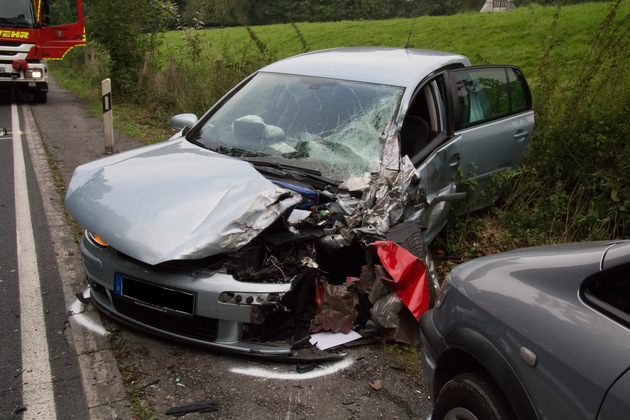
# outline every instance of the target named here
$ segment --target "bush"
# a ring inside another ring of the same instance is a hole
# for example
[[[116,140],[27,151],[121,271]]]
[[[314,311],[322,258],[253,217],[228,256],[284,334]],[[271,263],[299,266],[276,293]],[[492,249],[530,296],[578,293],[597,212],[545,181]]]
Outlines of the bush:
[[[537,128],[522,170],[517,176],[516,190],[505,206],[517,216],[511,220],[524,226],[539,226],[548,236],[549,242],[630,237],[630,148],[628,141],[630,130],[627,116],[630,111],[630,54],[630,16],[618,14],[622,0],[618,0],[611,5],[610,11],[597,32],[593,35],[588,53],[569,77],[559,72],[567,72],[564,54],[555,48],[554,40],[560,35],[555,26],[548,38],[543,61],[537,71],[538,85],[534,92]],[[562,13],[559,6],[553,20],[556,24]]]

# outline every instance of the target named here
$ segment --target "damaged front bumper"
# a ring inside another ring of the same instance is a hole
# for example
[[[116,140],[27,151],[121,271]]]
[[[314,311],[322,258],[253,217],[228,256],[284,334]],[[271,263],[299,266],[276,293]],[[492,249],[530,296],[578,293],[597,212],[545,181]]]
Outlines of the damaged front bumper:
[[[200,346],[224,350],[261,355],[291,355],[291,343],[263,344],[242,340],[248,329],[255,328],[271,313],[283,310],[278,300],[291,288],[291,283],[248,283],[235,280],[231,275],[210,269],[188,270],[161,270],[124,257],[111,247],[105,248],[94,245],[85,235],[81,242],[81,253],[91,288],[91,298],[101,311],[125,323],[158,335]]]

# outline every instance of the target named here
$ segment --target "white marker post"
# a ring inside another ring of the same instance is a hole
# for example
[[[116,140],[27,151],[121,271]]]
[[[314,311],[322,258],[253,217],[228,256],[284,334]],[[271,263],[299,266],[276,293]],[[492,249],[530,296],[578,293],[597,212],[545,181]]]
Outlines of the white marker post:
[[[113,117],[112,108],[111,80],[108,78],[102,81],[102,99],[103,109],[104,131],[105,136],[104,140],[105,152],[107,154],[112,154],[114,151]]]

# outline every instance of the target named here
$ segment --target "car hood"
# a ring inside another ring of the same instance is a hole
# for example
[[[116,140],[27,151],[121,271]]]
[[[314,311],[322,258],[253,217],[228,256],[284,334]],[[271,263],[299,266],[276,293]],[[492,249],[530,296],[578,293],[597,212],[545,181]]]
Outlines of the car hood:
[[[290,208],[299,203],[301,198],[295,193],[277,186],[265,178],[247,162],[221,155],[190,143],[181,138],[112,156],[80,166],[75,171],[66,194],[66,207],[75,220],[86,229],[97,234],[112,247],[131,257],[152,265],[171,260],[202,258],[239,248],[249,242]]]

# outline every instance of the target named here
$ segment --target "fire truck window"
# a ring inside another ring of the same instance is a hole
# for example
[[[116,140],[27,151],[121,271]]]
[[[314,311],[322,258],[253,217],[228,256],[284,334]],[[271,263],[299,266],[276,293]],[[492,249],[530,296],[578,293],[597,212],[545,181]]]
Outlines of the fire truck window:
[[[76,0],[50,0],[50,13],[47,17],[47,22],[49,26],[53,26],[65,24],[74,23],[78,20],[77,4]]]

